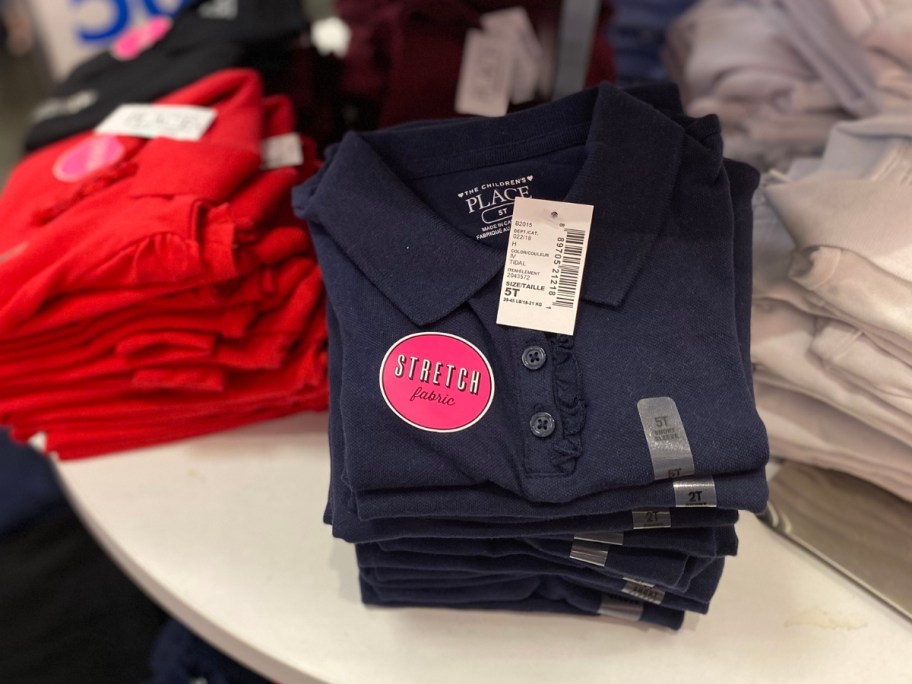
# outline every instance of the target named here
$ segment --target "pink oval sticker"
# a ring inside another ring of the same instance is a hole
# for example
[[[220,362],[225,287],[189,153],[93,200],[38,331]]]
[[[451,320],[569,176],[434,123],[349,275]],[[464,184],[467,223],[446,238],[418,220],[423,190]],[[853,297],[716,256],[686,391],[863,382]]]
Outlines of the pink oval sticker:
[[[382,394],[389,407],[403,420],[413,426],[427,431],[454,432],[468,428],[482,418],[492,403],[494,391],[494,380],[490,364],[481,351],[465,339],[445,333],[431,332],[409,335],[394,343],[386,354],[381,365],[379,380]]]
[[[143,52],[156,43],[169,31],[172,23],[168,17],[158,16],[144,24],[131,29],[122,34],[112,45],[110,49],[111,55],[120,60],[133,60]]]
[[[59,180],[65,182],[75,182],[100,169],[108,166],[120,160],[125,152],[123,145],[116,136],[102,135],[89,138],[64,152],[57,160],[53,169],[53,175]]]

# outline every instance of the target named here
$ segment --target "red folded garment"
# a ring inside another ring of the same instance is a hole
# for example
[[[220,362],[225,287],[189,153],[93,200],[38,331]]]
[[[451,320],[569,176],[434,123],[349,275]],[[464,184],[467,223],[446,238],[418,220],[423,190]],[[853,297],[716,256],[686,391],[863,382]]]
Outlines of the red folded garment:
[[[0,302],[0,421],[10,424],[19,440],[43,431],[50,449],[66,459],[156,443],[301,410],[326,408],[324,291],[306,225],[293,215],[290,190],[318,168],[314,143],[304,140],[305,164],[261,171],[263,139],[294,132],[294,113],[286,97],[263,97],[259,77],[253,71],[231,70],[214,75],[162,99],[159,103],[200,105],[216,109],[216,118],[199,142],[81,135],[40,150],[20,163],[0,201],[0,254],[0,282],[10,283],[10,296]]]

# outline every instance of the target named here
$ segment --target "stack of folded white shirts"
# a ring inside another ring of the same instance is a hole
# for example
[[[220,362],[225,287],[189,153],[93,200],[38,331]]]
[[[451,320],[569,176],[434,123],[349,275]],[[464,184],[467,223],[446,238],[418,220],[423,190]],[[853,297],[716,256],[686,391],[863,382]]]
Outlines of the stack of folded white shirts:
[[[912,101],[912,2],[901,0],[702,0],[670,27],[664,58],[668,72],[683,88],[689,114],[698,116],[715,111],[722,120],[727,154],[760,167],[784,169],[797,157],[821,153],[831,126],[842,120],[860,118],[890,111],[907,111]]]
[[[770,178],[755,202],[755,248],[752,353],[757,404],[768,429],[773,454],[852,473],[912,501],[912,315],[912,232],[907,225],[912,211],[912,117],[892,114],[835,126],[821,161],[796,163],[787,175]]]

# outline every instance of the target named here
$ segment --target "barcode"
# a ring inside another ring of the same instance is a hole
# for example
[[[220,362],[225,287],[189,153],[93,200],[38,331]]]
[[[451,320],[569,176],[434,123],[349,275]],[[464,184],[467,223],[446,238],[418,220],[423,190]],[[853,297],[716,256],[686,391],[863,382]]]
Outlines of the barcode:
[[[557,290],[557,296],[552,305],[563,307],[573,307],[579,278],[585,234],[584,230],[566,228],[566,240],[560,266],[560,272]]]

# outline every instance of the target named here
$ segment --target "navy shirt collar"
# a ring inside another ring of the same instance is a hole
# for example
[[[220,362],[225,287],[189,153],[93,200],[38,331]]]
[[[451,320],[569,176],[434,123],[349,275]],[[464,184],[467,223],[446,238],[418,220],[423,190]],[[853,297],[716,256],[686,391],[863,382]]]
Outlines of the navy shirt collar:
[[[326,230],[361,272],[417,326],[428,325],[452,312],[496,276],[504,266],[504,251],[465,235],[442,219],[409,188],[407,180],[534,158],[565,147],[586,144],[586,158],[564,201],[595,205],[582,297],[588,301],[609,306],[619,306],[640,269],[666,217],[677,176],[684,130],[647,104],[605,83],[556,102],[494,119],[470,119],[402,126],[371,133],[349,133],[336,149],[321,172],[295,196],[297,211]]]

